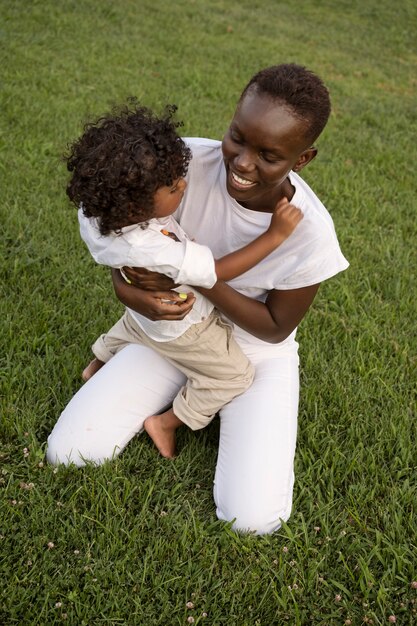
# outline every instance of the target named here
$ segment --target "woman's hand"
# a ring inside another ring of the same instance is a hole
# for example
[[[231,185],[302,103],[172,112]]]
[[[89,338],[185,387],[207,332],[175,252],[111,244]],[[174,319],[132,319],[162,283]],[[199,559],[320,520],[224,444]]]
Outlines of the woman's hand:
[[[177,286],[171,278],[163,274],[145,269],[136,267],[134,268],[126,266],[122,268],[125,275],[130,281],[131,284],[141,289],[151,291],[166,291],[171,290]]]
[[[187,298],[185,301],[177,292],[168,290],[162,291],[150,291],[145,289],[141,289],[127,283],[117,269],[112,269],[112,279],[116,295],[121,302],[133,310],[153,321],[162,320],[182,320],[191,310],[195,301],[195,297],[193,293],[187,293]]]

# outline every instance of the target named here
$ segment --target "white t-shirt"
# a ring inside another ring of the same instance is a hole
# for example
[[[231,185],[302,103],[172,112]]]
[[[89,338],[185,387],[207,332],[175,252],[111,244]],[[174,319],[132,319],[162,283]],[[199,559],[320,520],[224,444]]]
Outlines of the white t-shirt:
[[[96,262],[110,267],[119,268],[125,266],[142,267],[165,274],[181,285],[176,290],[186,292],[192,289],[186,285],[192,285],[211,288],[217,280],[213,255],[208,247],[195,243],[189,239],[184,231],[172,216],[149,220],[147,228],[143,229],[138,225],[121,228],[121,234],[111,233],[105,236],[100,234],[97,218],[87,218],[79,208],[78,215],[81,236]],[[157,341],[170,341],[182,335],[191,325],[203,321],[213,309],[213,305],[195,290],[196,301],[191,311],[183,320],[173,321],[166,320],[152,321],[129,309],[135,320],[147,335]],[[164,230],[175,234],[180,241],[176,241],[160,232]]]
[[[304,217],[292,234],[279,247],[253,268],[228,283],[236,290],[252,298],[264,301],[270,289],[289,290],[316,284],[347,268],[349,264],[341,252],[331,217],[321,202],[301,177],[291,171],[289,178],[296,192],[290,202],[301,209]],[[249,243],[267,229],[272,214],[254,211],[244,208],[228,194],[226,187],[226,175],[220,141],[198,138],[185,138],[192,151],[193,155],[187,176],[188,185],[183,199],[175,214],[176,219],[187,232],[189,237],[210,248],[215,259],[219,258]],[[240,343],[266,344],[235,325],[235,334]],[[296,331],[284,342],[293,341]]]

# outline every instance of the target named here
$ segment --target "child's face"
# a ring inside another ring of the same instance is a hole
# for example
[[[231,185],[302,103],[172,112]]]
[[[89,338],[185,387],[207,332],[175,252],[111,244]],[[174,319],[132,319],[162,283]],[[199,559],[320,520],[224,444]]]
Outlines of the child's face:
[[[173,214],[178,207],[183,197],[187,184],[184,178],[179,178],[170,186],[159,187],[154,196],[154,209],[153,216],[159,218],[165,217]]]

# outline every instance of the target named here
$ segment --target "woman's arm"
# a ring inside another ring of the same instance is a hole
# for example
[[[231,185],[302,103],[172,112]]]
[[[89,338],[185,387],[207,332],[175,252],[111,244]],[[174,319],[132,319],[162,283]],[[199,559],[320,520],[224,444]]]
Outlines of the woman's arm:
[[[224,282],[218,281],[212,289],[197,288],[199,292],[206,296],[215,306],[231,320],[249,333],[262,340],[271,343],[278,343],[284,341],[302,320],[312,303],[321,283],[302,288],[290,290],[273,290],[269,292],[265,303],[258,301],[239,293]]]
[[[271,343],[278,343],[285,340],[302,320],[312,303],[321,283],[299,289],[287,290],[272,290],[264,303],[241,294],[222,281],[218,281],[212,289],[199,288],[198,291],[207,297],[219,310],[240,327],[261,340]],[[162,275],[144,270],[130,270],[124,268],[130,279],[146,287],[142,289],[126,284],[117,270],[113,270],[113,281],[117,297],[126,305],[152,320],[169,319],[183,319],[191,308],[195,298],[190,294],[186,301],[179,302],[178,293],[170,291],[147,291],[157,289]],[[167,304],[161,301],[170,298],[177,301],[173,304]]]

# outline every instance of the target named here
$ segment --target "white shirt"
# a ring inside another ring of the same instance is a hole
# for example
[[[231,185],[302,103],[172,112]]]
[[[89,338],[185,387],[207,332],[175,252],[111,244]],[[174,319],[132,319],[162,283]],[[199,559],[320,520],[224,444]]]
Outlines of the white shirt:
[[[333,276],[350,266],[340,249],[331,216],[315,194],[300,176],[291,171],[289,178],[296,191],[290,203],[301,209],[304,217],[292,234],[279,247],[253,268],[229,282],[234,289],[250,297],[263,301],[271,289],[283,290],[294,289],[316,284]],[[243,207],[228,194],[226,187],[226,175],[220,141],[198,138],[187,138],[186,141],[192,150],[193,155],[187,176],[188,184],[184,197],[175,215],[190,237],[210,248],[215,258],[219,258],[247,244],[266,230],[270,223],[271,214],[249,210]],[[235,334],[240,343],[266,344],[235,325]],[[283,344],[294,339],[295,332],[289,337]]]
[[[217,280],[213,255],[208,247],[195,243],[189,239],[184,231],[172,216],[158,219],[152,218],[144,229],[139,225],[126,226],[121,230],[121,234],[111,233],[105,236],[100,234],[97,218],[87,218],[79,208],[78,215],[81,236],[93,257],[97,263],[116,268],[125,266],[142,267],[165,274],[181,285],[175,290],[185,292],[192,290],[186,285],[192,285],[211,288]],[[182,335],[192,325],[202,321],[212,312],[213,306],[206,298],[195,292],[196,300],[192,310],[183,320],[171,321],[166,320],[152,321],[129,309],[135,320],[147,335],[157,341],[169,341]],[[175,241],[170,237],[161,233],[162,229],[174,233],[180,241]]]

